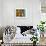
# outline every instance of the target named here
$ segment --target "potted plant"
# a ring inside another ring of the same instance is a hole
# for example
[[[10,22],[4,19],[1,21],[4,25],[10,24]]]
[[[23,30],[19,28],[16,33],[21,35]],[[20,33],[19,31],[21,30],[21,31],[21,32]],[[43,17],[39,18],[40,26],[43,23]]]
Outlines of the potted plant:
[[[45,25],[44,27],[45,22],[44,21],[40,21],[40,23],[41,24],[37,25],[37,29],[40,30],[40,31],[42,35],[43,38],[44,36],[44,29]]]
[[[36,46],[36,44],[38,40],[37,36],[33,36],[31,40],[32,42],[33,40],[33,46]]]

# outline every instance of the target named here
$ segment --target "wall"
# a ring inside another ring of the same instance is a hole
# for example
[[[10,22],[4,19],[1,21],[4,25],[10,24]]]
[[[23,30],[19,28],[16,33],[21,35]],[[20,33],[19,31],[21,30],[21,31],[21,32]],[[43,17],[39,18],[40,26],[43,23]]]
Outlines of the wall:
[[[2,13],[3,18],[2,23],[3,26],[10,25],[33,25],[35,27],[39,21],[40,19],[40,0],[3,0],[3,10],[2,11],[3,15]],[[24,8],[26,12],[26,16],[28,17],[25,18],[16,18],[15,16],[16,10],[15,12],[16,8]]]
[[[32,22],[34,27],[38,26],[37,25],[37,23],[38,25],[41,19],[41,14],[40,16],[41,12],[40,14],[41,3],[40,0],[33,0],[32,6],[33,12],[33,22]]]
[[[2,0],[0,0],[0,27],[2,23],[2,15],[1,17],[2,13]]]

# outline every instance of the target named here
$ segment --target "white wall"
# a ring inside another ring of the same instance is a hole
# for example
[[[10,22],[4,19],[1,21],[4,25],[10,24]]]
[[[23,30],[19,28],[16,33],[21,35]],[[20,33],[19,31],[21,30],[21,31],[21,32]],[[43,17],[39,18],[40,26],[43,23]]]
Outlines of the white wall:
[[[3,0],[3,11],[2,9],[3,15],[2,14],[3,18],[2,22],[4,22],[2,24],[3,26],[8,25],[32,25],[36,26],[40,19],[40,1],[38,0]],[[27,18],[16,18],[15,15],[16,11],[15,13],[16,8],[24,8],[25,9]]]
[[[33,25],[34,27],[38,25],[36,24],[39,24],[41,17],[40,13],[41,15],[40,10],[41,7],[40,0],[33,0],[32,6],[33,12]]]
[[[0,27],[2,23],[2,15],[1,17],[2,13],[2,1],[0,0]]]

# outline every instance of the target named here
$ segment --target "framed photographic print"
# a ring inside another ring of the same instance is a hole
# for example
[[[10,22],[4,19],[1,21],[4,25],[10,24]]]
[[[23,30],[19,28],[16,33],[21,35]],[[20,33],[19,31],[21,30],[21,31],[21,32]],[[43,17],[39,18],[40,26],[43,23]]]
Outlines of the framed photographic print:
[[[25,9],[16,9],[16,17],[25,17]]]

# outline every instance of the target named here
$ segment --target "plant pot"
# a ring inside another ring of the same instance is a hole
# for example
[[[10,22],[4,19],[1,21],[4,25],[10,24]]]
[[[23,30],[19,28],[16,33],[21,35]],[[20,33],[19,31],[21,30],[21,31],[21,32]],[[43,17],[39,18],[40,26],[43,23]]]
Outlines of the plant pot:
[[[33,41],[33,46],[36,46],[36,41]]]
[[[40,37],[44,37],[44,32],[41,32]]]

